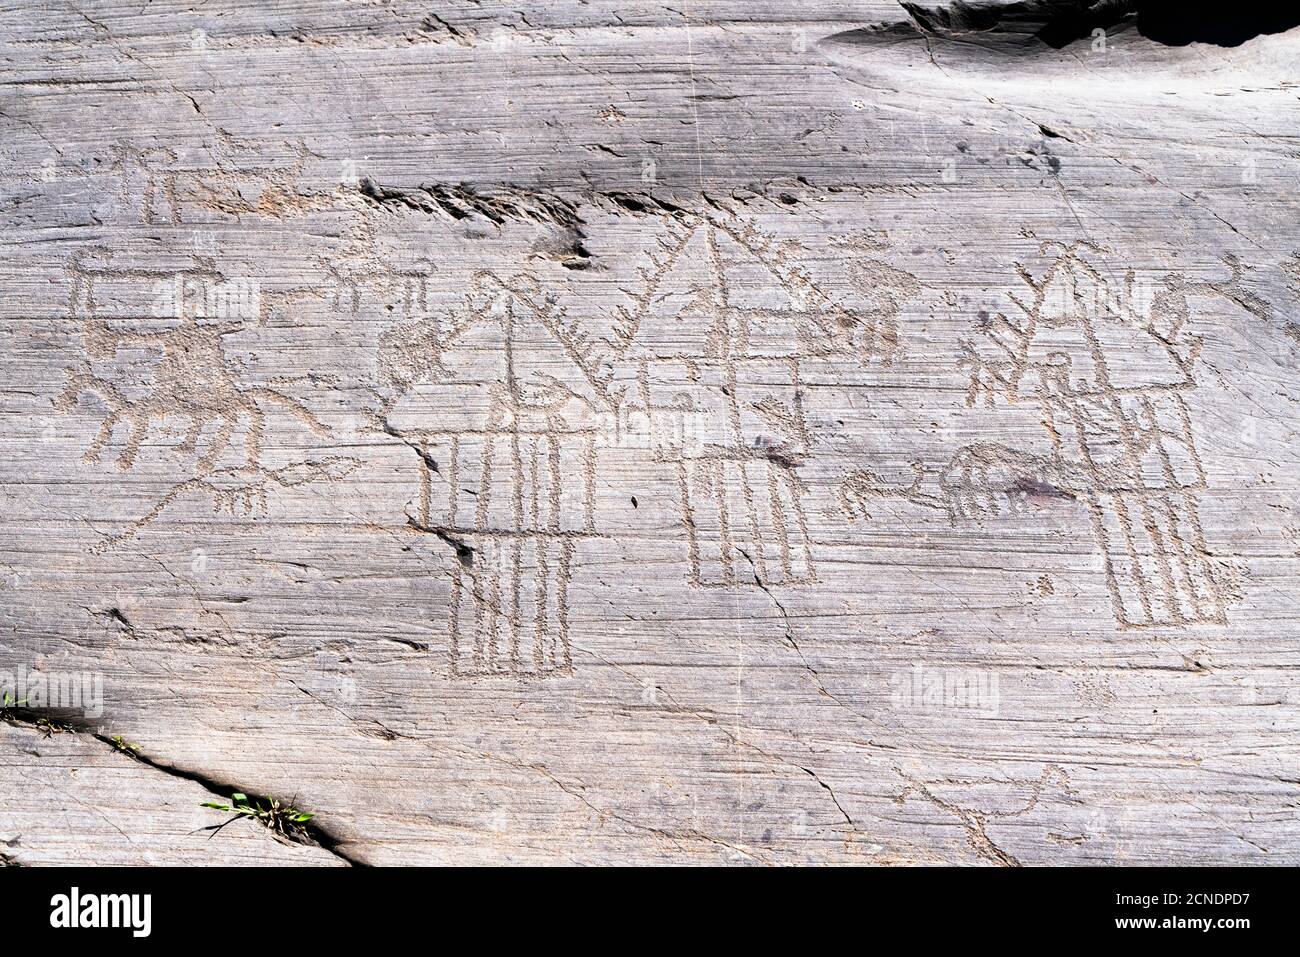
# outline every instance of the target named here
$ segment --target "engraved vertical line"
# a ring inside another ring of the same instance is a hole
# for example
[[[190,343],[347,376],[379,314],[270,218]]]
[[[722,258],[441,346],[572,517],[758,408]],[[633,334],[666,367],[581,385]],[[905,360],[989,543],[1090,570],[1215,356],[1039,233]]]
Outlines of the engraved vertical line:
[[[572,664],[569,630],[568,587],[571,577],[571,567],[575,544],[571,538],[561,538],[559,566],[557,580],[557,599],[558,639],[560,658],[560,668],[565,671],[571,670]]]
[[[717,503],[719,520],[720,559],[722,567],[722,577],[724,582],[733,585],[735,581],[734,560],[730,528],[728,507],[725,483],[724,464],[719,458],[701,463],[712,467],[713,491]]]
[[[430,525],[430,516],[432,484],[432,474],[428,464],[428,443],[427,436],[422,436],[420,440],[421,464],[419,502],[419,511],[422,524],[426,527]]]
[[[695,585],[702,585],[702,575],[700,550],[694,513],[690,497],[688,467],[685,458],[679,458],[676,462],[676,468],[679,494],[683,513],[683,521],[686,531],[690,582]]]
[[[455,528],[458,523],[458,508],[460,473],[460,436],[454,434],[451,438],[449,474],[448,507],[448,524]]]

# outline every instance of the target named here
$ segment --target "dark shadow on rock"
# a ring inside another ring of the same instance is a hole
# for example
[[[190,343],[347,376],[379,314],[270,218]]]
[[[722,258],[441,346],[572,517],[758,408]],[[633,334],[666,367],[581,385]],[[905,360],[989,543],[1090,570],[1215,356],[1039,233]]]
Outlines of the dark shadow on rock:
[[[1254,0],[1231,2],[1204,2],[1175,0],[956,0],[946,3],[922,3],[905,0],[901,4],[911,21],[879,25],[867,31],[880,39],[922,35],[968,42],[1009,52],[1016,47],[1033,46],[1028,42],[1035,39],[1057,50],[1094,36],[1096,32],[1135,27],[1138,33],[1154,43],[1178,47],[1197,42],[1224,47],[1235,47],[1259,35],[1280,33],[1300,25],[1300,5]]]

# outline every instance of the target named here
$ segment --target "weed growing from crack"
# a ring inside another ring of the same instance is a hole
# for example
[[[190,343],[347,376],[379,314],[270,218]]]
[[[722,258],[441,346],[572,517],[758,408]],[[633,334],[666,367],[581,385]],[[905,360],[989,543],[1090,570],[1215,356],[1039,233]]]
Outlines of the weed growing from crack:
[[[47,738],[55,734],[69,732],[74,730],[71,726],[63,723],[53,721],[47,718],[38,718],[35,723],[36,728]]]
[[[110,739],[110,742],[116,750],[134,758],[139,758],[139,754],[140,750],[139,746],[125,741],[121,735],[117,735]]]
[[[233,793],[230,804],[214,802],[204,802],[199,806],[234,813],[233,817],[224,822],[200,829],[212,832],[211,837],[230,823],[245,818],[255,821],[280,836],[299,841],[307,840],[311,837],[305,825],[313,818],[314,814],[300,810],[292,803],[285,804],[274,798],[251,798],[241,793]]]
[[[58,733],[70,732],[74,730],[70,725],[55,721],[45,717],[33,718],[25,708],[27,702],[16,699],[12,693],[7,691],[0,695],[0,721],[17,725],[28,725],[34,727],[46,738]]]

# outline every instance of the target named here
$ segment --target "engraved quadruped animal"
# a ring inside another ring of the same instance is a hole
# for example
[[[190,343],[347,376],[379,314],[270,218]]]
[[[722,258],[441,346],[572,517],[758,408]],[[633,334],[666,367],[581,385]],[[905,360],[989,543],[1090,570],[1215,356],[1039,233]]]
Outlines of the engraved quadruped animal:
[[[97,464],[120,427],[125,437],[115,465],[120,472],[133,469],[146,436],[161,435],[169,424],[184,423],[184,434],[175,451],[184,457],[195,455],[192,477],[182,478],[140,519],[99,545],[104,548],[140,531],[183,492],[197,489],[211,494],[214,510],[248,514],[264,510],[267,489],[277,486],[287,488],[315,478],[329,479],[358,463],[346,457],[269,469],[262,462],[262,444],[268,416],[274,410],[321,437],[330,431],[302,402],[269,385],[250,385],[242,382],[235,363],[225,354],[224,337],[262,320],[265,314],[254,297],[223,298],[226,279],[209,257],[175,270],[114,266],[112,251],[94,246],[75,253],[66,267],[70,281],[69,315],[79,322],[86,361],[68,371],[68,382],[53,404],[61,411],[71,412],[85,395],[95,396],[106,409],[104,418],[83,459]],[[105,286],[112,287],[114,297],[151,304],[149,309],[109,314],[100,309]],[[243,445],[235,464],[222,462],[240,425],[244,428]],[[203,452],[198,451],[205,432],[211,432]]]

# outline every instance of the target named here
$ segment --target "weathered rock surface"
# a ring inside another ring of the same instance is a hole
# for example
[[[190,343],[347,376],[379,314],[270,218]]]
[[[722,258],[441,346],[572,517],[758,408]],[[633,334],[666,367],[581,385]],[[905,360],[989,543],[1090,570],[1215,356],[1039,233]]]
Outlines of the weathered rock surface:
[[[620,3],[366,3],[146,5],[90,0],[0,9],[0,521],[0,666],[34,714],[46,679],[101,692],[59,731],[20,715],[0,729],[0,850],[11,863],[1300,863],[1298,405],[1300,32],[1281,22],[1231,45],[1205,20],[1192,38],[1114,14],[1065,15],[1067,4],[719,3],[678,8]],[[281,797],[315,813],[322,847],[284,844],[265,831],[198,806],[235,791]]]

